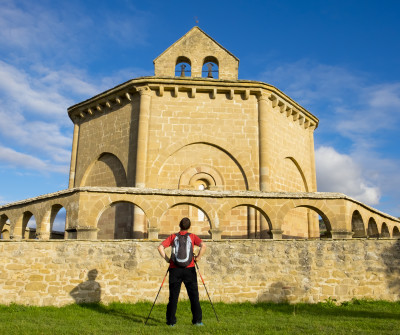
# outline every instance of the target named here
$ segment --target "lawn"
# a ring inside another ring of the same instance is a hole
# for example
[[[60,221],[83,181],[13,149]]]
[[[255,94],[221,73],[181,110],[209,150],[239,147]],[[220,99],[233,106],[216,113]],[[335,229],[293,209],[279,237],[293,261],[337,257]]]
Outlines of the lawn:
[[[395,302],[355,300],[337,305],[332,299],[323,303],[315,304],[297,304],[293,305],[285,304],[260,303],[256,304],[245,303],[241,304],[230,304],[218,303],[214,304],[220,322],[217,321],[209,301],[202,302],[204,327],[195,327],[191,325],[190,305],[187,301],[179,302],[177,314],[178,322],[174,329],[165,325],[165,315],[166,305],[156,304],[147,325],[144,324],[151,307],[151,303],[142,303],[132,304],[114,303],[106,306],[101,304],[71,305],[59,308],[53,307],[41,307],[14,305],[6,306],[0,304],[0,334],[55,334],[59,335],[66,334],[169,334],[173,332],[177,334],[348,334],[400,334],[400,302]]]

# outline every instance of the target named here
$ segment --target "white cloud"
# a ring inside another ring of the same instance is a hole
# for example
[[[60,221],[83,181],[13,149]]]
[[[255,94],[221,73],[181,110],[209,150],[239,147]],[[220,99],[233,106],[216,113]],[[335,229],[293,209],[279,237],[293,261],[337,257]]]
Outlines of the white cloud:
[[[389,82],[377,83],[369,75],[344,68],[345,67],[320,64],[307,60],[301,60],[293,63],[282,64],[277,68],[264,72],[260,79],[276,86],[313,113],[320,119],[320,124],[315,133],[317,150],[316,154],[318,177],[318,189],[326,191],[339,191],[371,205],[382,205],[384,211],[391,213],[399,213],[397,204],[400,203],[400,177],[398,171],[400,151],[395,143],[399,143],[400,137],[398,130],[400,126],[400,82]],[[334,162],[337,166],[333,167]]]
[[[57,165],[51,164],[36,157],[13,150],[13,149],[2,146],[0,146],[0,161],[2,165],[7,165],[14,168],[20,168],[34,170],[44,172],[60,172],[65,173],[69,170],[67,165]]]
[[[378,187],[371,186],[369,181],[366,180],[362,175],[362,168],[348,155],[338,153],[334,148],[322,146],[316,150],[315,154],[318,190],[328,192],[338,192],[343,193],[360,201],[370,205],[375,205],[379,203],[380,195],[380,191]]]

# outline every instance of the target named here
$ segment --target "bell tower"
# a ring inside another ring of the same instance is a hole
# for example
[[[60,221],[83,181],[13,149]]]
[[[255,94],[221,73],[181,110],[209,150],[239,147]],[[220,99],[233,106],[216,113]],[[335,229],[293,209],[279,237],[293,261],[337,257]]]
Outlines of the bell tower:
[[[173,44],[154,60],[155,72],[155,77],[177,77],[206,78],[211,79],[234,80],[238,80],[238,71],[239,59],[232,54],[204,32],[199,27],[195,26],[186,34]]]

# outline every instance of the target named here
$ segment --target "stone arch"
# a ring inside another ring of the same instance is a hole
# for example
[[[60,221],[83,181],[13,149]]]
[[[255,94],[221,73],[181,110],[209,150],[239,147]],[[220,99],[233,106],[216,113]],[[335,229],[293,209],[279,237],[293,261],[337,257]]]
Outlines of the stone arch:
[[[217,79],[219,79],[219,62],[217,58],[213,56],[208,56],[204,58],[202,65],[202,77]]]
[[[192,201],[191,200],[175,203],[168,208],[161,216],[159,222],[159,234],[160,238],[164,238],[179,230],[179,222],[184,217],[188,217],[191,221],[191,225],[190,232],[194,233],[202,238],[210,238],[210,229],[212,229],[212,223],[210,215],[212,210],[206,202],[201,201]],[[194,211],[201,211],[204,215],[204,220],[200,222],[197,218],[198,213]]]
[[[121,199],[112,201],[99,212],[96,219],[96,226],[98,230],[97,235],[97,239],[122,239],[143,238],[147,231],[147,226],[146,222],[148,221],[146,213],[141,206],[134,202]]]
[[[22,226],[21,233],[22,239],[32,239],[36,238],[36,226],[37,228],[36,218],[34,214],[30,211],[25,211],[22,216]],[[29,229],[28,226],[29,223],[32,218],[35,220],[35,227],[33,231],[33,229]]]
[[[321,238],[319,227],[318,214],[321,218],[326,228],[326,232],[324,237],[331,238],[332,236],[332,226],[329,217],[333,218],[334,214],[329,211],[328,208],[320,208],[313,205],[305,204],[301,204],[299,205],[295,205],[294,209],[298,209],[303,208],[309,210],[305,213],[307,214],[306,221],[301,220],[301,221],[296,223],[303,226],[301,227],[286,227],[286,225],[282,225],[283,234],[284,238]],[[289,214],[294,210],[292,209],[287,212],[282,222],[286,222],[284,221],[288,214]],[[328,215],[325,213],[329,213]]]
[[[119,158],[115,155],[111,153],[107,152],[103,152],[92,162],[86,170],[79,186],[95,186],[118,187],[123,187],[127,186],[127,178],[126,174],[125,169]]]
[[[185,170],[181,175],[179,179],[179,183],[178,188],[181,189],[189,188],[190,189],[194,187],[197,180],[202,179],[206,180],[207,184],[209,185],[209,189],[216,189],[214,188],[223,189],[225,184],[225,183],[219,171],[212,167],[207,165],[200,164],[200,165],[190,167]]]
[[[192,67],[191,61],[188,57],[182,56],[178,56],[175,63],[175,76],[186,77],[188,73],[188,77],[191,77],[191,65]]]
[[[238,167],[242,174],[246,185],[246,189],[248,189],[249,185],[253,188],[258,188],[258,177],[254,176],[249,161],[241,158],[240,153],[236,151],[235,147],[223,138],[218,138],[204,134],[199,135],[191,135],[179,142],[176,142],[170,145],[159,153],[159,154],[152,164],[150,175],[158,176],[167,159],[182,148],[192,144],[201,143],[212,146],[222,151],[232,159]],[[153,187],[157,187],[158,180],[156,180]],[[251,182],[249,181],[249,177],[252,177]]]
[[[1,237],[0,239],[9,239],[9,229],[6,228],[6,226],[10,227],[10,221],[7,215],[3,214],[1,215],[0,216],[0,231]]]
[[[252,239],[259,238],[272,238],[272,228],[273,230],[271,219],[265,210],[265,206],[261,206],[256,199],[256,202],[247,201],[243,203],[237,202],[229,205],[229,210],[224,210],[224,215],[220,224],[221,235],[223,239],[248,238]]]
[[[327,229],[330,233],[335,227],[332,226],[332,221],[335,216],[334,212],[327,205],[322,202],[316,203],[315,201],[307,199],[297,199],[293,200],[288,200],[284,203],[282,205],[277,214],[276,220],[280,226],[273,229],[284,229],[282,228],[286,215],[292,210],[298,208],[306,208],[315,212],[323,219]],[[308,218],[307,227],[307,235],[310,231],[309,225],[318,225],[318,220],[317,216],[312,216],[312,215]],[[319,236],[310,236],[313,237],[320,237]],[[322,204],[319,206],[317,205]]]
[[[381,228],[380,238],[381,237],[386,238],[390,238],[390,234],[389,229],[386,223],[384,222],[383,221]]]
[[[355,210],[352,215],[351,224],[353,235],[352,237],[355,238],[362,238],[366,237],[365,225],[364,224],[362,217],[359,211],[357,210]]]
[[[65,207],[63,205],[59,204],[55,204],[51,206],[50,215],[50,230],[49,228],[50,234],[50,239],[63,239],[64,237],[65,230],[67,226],[66,217],[67,219],[67,211]],[[54,230],[55,222],[57,226],[59,224],[56,220],[63,209],[65,210],[65,215],[64,226],[62,231]]]
[[[367,235],[368,237],[373,238],[377,238],[379,237],[379,233],[378,229],[377,224],[374,218],[371,217],[368,222]]]
[[[400,231],[398,227],[396,225],[393,229],[392,237],[395,238],[400,238]]]
[[[285,157],[285,161],[286,159],[292,162],[295,166],[303,182],[304,190],[305,192],[309,192],[308,184],[306,178],[302,169],[300,165],[295,158],[288,156],[289,157]],[[300,190],[292,190],[295,191],[302,191]]]
[[[239,188],[248,190],[249,186],[248,179],[244,169],[240,163],[231,153],[220,146],[213,143],[202,141],[192,142],[178,148],[166,157],[158,171],[154,174],[158,176],[158,184],[160,184],[160,177],[165,166],[170,163],[170,159],[179,155],[183,155],[185,152],[190,151],[198,150],[198,148],[202,149],[204,154],[206,152],[205,149],[206,147],[213,148],[212,154],[222,159],[227,159],[226,163],[231,163],[231,168],[236,169],[237,178],[237,182],[244,184]],[[194,161],[198,156],[190,155],[186,155],[181,158],[187,160],[187,157],[190,157],[193,161],[186,161],[185,163],[193,166]],[[223,169],[228,169],[230,164],[225,164],[220,166],[219,165],[218,170]],[[176,180],[176,184],[178,184],[180,176],[178,176],[172,180]],[[199,165],[203,165],[205,164],[199,161]],[[177,164],[174,159],[174,164]],[[223,174],[222,170],[220,173]],[[171,169],[174,171],[176,169]],[[178,173],[179,171],[174,172]],[[217,169],[217,167],[213,168]],[[174,188],[178,186],[176,185]]]

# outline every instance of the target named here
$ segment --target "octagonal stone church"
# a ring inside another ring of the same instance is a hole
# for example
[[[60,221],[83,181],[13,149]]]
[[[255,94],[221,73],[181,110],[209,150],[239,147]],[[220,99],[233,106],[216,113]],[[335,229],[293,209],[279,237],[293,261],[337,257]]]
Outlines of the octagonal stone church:
[[[318,119],[291,99],[273,87],[263,83],[238,79],[239,59],[196,26],[154,60],[155,76],[135,79],[70,108],[68,112],[75,125],[70,187],[87,186],[96,186],[239,191],[256,190],[271,192],[316,192],[313,132],[318,123]],[[98,222],[98,238],[121,238],[142,237],[146,231],[146,219],[140,209],[126,203],[117,203],[104,212]],[[240,238],[259,235],[267,224],[255,209],[242,206],[233,210],[224,219],[224,236]],[[175,231],[181,216],[191,217],[194,232],[207,237],[210,227],[207,217],[202,210],[188,204],[182,204],[172,208],[161,218],[159,235],[164,235]],[[286,217],[284,234],[304,237],[318,232],[317,216],[309,214],[307,209],[296,209]],[[127,84],[135,90],[118,99],[114,98],[117,92]],[[279,103],[278,97],[283,98],[285,103],[277,113],[273,108]],[[271,100],[271,92],[277,95]]]
[[[25,230],[28,220],[34,215],[37,223],[36,238],[50,239],[54,218],[60,208],[66,208],[66,225],[65,238],[113,239],[162,238],[177,230],[179,220],[186,215],[192,222],[192,231],[204,238],[319,238],[321,234],[318,215],[324,220],[327,237],[335,238],[399,236],[400,220],[378,211],[342,194],[317,193],[313,135],[318,123],[317,118],[281,91],[266,83],[238,79],[239,59],[223,47],[199,28],[195,26],[154,60],[155,76],[133,79],[69,108],[68,113],[74,125],[71,165],[68,190],[0,207],[0,229],[8,222],[11,238],[26,238]]]

